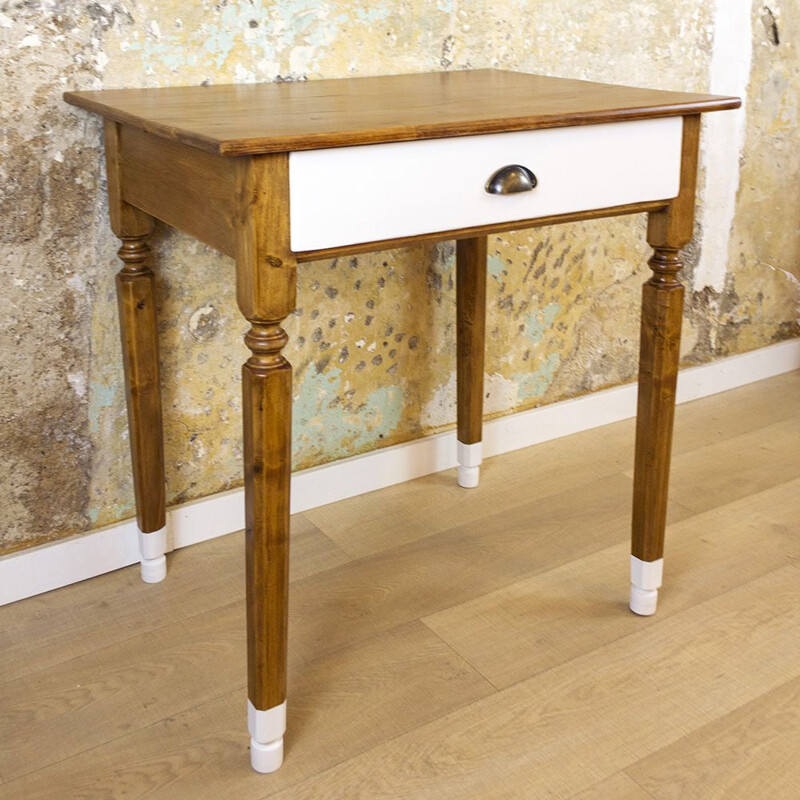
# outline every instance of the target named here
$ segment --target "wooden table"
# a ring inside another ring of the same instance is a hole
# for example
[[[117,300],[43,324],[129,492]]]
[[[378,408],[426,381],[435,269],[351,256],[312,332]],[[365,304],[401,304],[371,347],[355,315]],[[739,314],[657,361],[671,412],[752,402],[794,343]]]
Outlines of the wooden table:
[[[477,486],[481,452],[487,233],[647,211],[652,275],[643,288],[638,410],[636,433],[630,606],[637,614],[654,614],[661,580],[669,466],[683,300],[679,251],[692,237],[701,112],[738,108],[737,98],[638,89],[490,70],[295,83],[69,92],[66,101],[104,116],[110,217],[123,265],[117,280],[143,579],[154,582],[165,577],[165,486],[153,273],[147,263],[154,217],[180,229],[236,259],[237,304],[251,325],[244,341],[251,353],[243,367],[248,663],[248,720],[253,768],[269,773],[282,764],[285,726],[292,370],[282,353],[288,338],[281,323],[295,309],[297,263],[430,240],[457,239],[457,344],[459,484]]]

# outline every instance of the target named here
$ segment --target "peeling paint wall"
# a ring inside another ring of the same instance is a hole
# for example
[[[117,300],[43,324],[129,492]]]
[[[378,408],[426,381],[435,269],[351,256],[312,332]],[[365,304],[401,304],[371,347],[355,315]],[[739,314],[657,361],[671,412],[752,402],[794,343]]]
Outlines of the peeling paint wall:
[[[746,93],[746,116],[706,123],[697,240],[687,249],[685,363],[699,363],[797,335],[800,265],[799,21],[785,0],[766,6],[745,0],[641,0],[461,2],[454,0],[358,3],[345,0],[68,2],[57,0],[0,0],[0,62],[3,84],[0,153],[0,553],[95,528],[133,515],[132,495],[114,290],[117,245],[106,219],[100,126],[96,119],[61,102],[62,90],[340,77],[490,66],[660,88]],[[298,310],[288,321],[288,356],[295,368],[294,467],[300,469],[452,427],[455,419],[454,246],[449,242],[301,265]],[[635,376],[640,286],[647,274],[643,219],[628,217],[490,237],[486,410],[491,415],[504,414],[623,382]],[[169,503],[189,500],[241,484],[241,404],[238,385],[246,324],[235,307],[232,261],[175,231],[160,226],[153,241],[158,278]],[[720,85],[737,74],[738,85]]]
[[[800,20],[796,3],[752,4],[752,63],[748,90],[745,139],[724,290],[719,294],[716,351],[722,355],[756,348],[768,341],[797,335],[800,310]]]

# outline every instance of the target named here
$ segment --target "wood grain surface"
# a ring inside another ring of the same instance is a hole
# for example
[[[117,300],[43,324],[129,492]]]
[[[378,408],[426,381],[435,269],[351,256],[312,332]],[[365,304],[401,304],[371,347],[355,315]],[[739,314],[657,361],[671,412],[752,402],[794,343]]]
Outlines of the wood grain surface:
[[[234,174],[236,162],[206,153],[179,143],[148,135],[131,126],[120,126],[119,147],[120,180],[124,199],[133,206],[231,256],[235,254],[234,213]]]
[[[482,440],[486,302],[487,262],[487,236],[480,237],[458,240],[456,250],[456,268],[457,362],[457,440],[468,445]]]
[[[797,756],[800,745],[800,678],[793,678],[775,689],[634,764],[624,771],[643,787],[654,800],[682,800],[688,796],[705,800],[796,800],[800,783],[800,760]]]
[[[475,70],[298,82],[66,92],[63,98],[69,103],[129,125],[215,153],[237,155],[309,149],[509,131],[668,116],[740,107],[738,98],[617,86],[498,70]]]
[[[691,241],[693,231],[699,147],[700,115],[684,117],[679,194],[663,210],[649,213],[647,242],[656,249],[648,264],[654,274],[643,286],[641,321],[632,523],[632,556],[650,563],[662,558],[664,547],[674,413],[680,354],[680,342],[683,314],[684,287],[679,280],[683,265],[678,251]]]
[[[800,659],[800,584],[796,568],[788,565],[615,642],[603,646],[412,731],[275,795],[282,800],[350,800],[356,786],[360,797],[379,800],[402,797],[437,800],[561,797],[579,792],[595,781],[636,761],[752,701],[798,675]]]

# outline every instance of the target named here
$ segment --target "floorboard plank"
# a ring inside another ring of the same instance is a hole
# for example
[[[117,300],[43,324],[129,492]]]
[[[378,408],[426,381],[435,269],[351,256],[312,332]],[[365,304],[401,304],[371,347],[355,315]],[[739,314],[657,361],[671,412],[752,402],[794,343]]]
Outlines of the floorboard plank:
[[[800,476],[800,428],[797,418],[790,418],[744,434],[727,438],[673,458],[670,481],[670,499],[696,512],[705,511]]]
[[[455,470],[446,471],[306,512],[307,517],[354,558],[375,554],[463,524],[472,523],[490,516],[499,508],[511,510],[536,500],[584,486],[623,471],[632,464],[634,431],[633,421],[598,428],[569,437],[536,445],[533,458],[530,449],[516,451],[485,460],[481,469],[481,483],[479,492],[457,486]]]
[[[673,453],[678,455],[757,430],[800,415],[800,370],[797,370],[681,405],[676,408],[674,431]]]
[[[657,616],[640,618],[627,610],[630,553],[628,542],[586,556],[422,619],[427,625],[471,663],[496,686],[502,688],[636,631],[800,558],[800,479],[676,523],[668,528],[665,564],[665,585],[661,591]]]
[[[433,475],[308,511],[306,516],[354,558],[373,554],[490,514],[483,497],[491,493],[496,505],[511,508],[533,499],[561,492],[618,472],[632,473],[635,421],[630,419],[485,460],[481,470],[480,493],[457,487],[454,470]],[[676,456],[800,416],[800,370],[682,405],[677,409],[673,450]]]
[[[276,795],[280,800],[341,800],[355,797],[454,800],[466,797],[493,798],[569,797],[739,707],[800,674],[800,586],[795,568],[785,567],[734,590],[521,683],[402,736]]]
[[[800,779],[800,679],[794,679],[709,725],[698,730],[627,768],[626,772],[647,789],[654,800],[767,800],[797,800]]]
[[[196,615],[225,607],[244,590],[244,549],[242,532],[179,550],[169,556],[169,579],[157,584],[142,583],[137,565],[0,608],[0,683],[27,675],[33,663],[39,669],[55,665],[181,620],[188,621]],[[350,558],[301,514],[293,518],[291,574],[294,581],[346,562]]]
[[[630,480],[619,474],[587,484],[578,495],[570,490],[511,509],[495,510],[495,514],[376,555],[357,560],[295,584],[289,611],[307,623],[294,626],[291,647],[301,661],[333,649],[490,592],[547,569],[628,539],[631,490]],[[674,505],[670,510],[678,520],[688,512]]]
[[[14,780],[5,787],[0,784],[0,797],[36,800],[62,799],[65,784],[80,798],[189,798],[193,800],[254,799],[290,786],[303,779],[495,691],[489,684],[418,621],[399,629],[306,664],[290,673],[288,713],[287,760],[279,773],[259,777],[249,769],[244,709],[246,696],[244,688],[178,713],[165,698],[160,704],[166,716],[151,725]],[[198,677],[177,674],[174,679],[187,681],[187,692]],[[43,742],[47,729],[33,731],[31,737]],[[2,749],[2,759],[19,758],[21,754]],[[224,673],[219,683],[227,685]]]
[[[619,772],[572,797],[568,800],[653,800],[655,799],[633,780],[623,772]]]

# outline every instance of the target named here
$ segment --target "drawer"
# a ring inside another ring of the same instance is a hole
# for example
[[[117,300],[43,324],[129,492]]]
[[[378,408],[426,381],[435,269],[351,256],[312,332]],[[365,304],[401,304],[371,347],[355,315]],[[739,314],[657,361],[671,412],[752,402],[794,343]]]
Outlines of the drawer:
[[[541,217],[676,197],[679,189],[682,136],[682,117],[673,117],[582,126],[293,152],[289,155],[291,248],[298,252]],[[498,169],[511,164],[523,165],[537,177],[534,190],[510,194],[487,194],[486,182]]]

